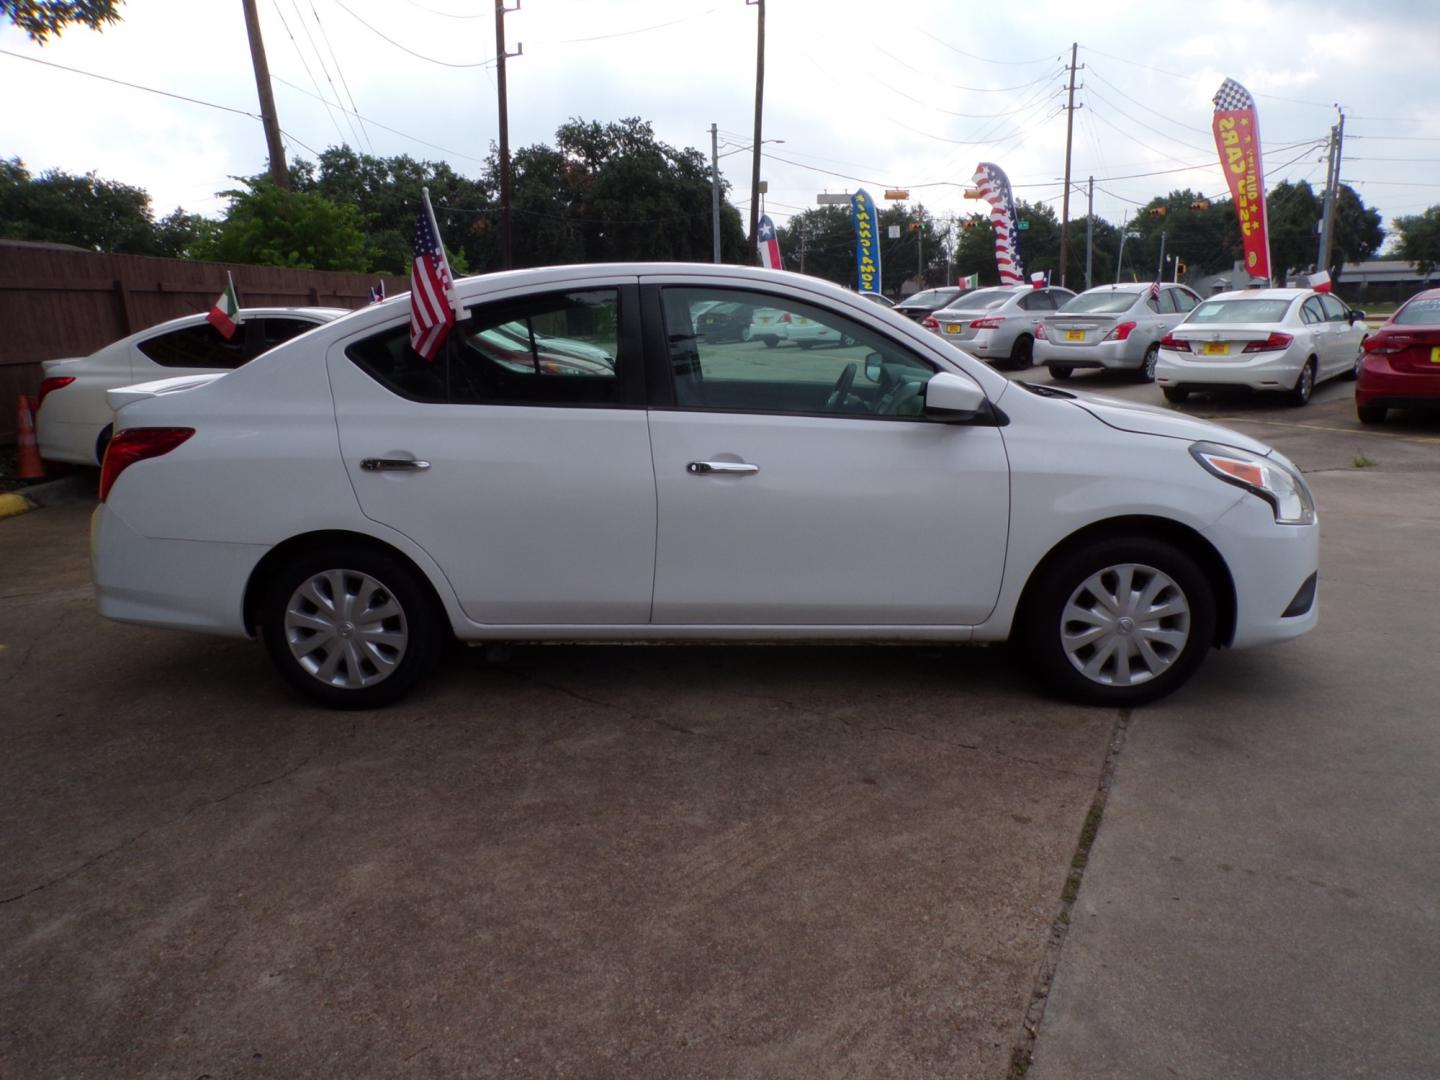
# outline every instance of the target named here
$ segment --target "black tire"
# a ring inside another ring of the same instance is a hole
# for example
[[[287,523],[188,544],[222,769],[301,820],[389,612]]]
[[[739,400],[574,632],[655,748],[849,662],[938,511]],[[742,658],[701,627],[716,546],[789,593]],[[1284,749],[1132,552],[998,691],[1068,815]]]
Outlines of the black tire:
[[[1368,338],[1368,334],[1362,341],[1357,353],[1356,359],[1352,367],[1343,374],[1342,378],[1352,381],[1357,380],[1363,363],[1364,351],[1364,343]]]
[[[392,703],[407,693],[433,667],[445,643],[440,614],[428,586],[411,567],[392,554],[362,545],[344,545],[301,553],[271,572],[262,592],[258,622],[264,644],[276,668],[298,690],[329,708],[370,709]],[[365,598],[367,610],[353,613],[335,597],[337,581],[347,598]],[[311,619],[344,628],[335,633],[311,628],[305,624]],[[323,608],[310,597],[334,602],[334,607]],[[308,584],[316,586],[307,597],[299,591]],[[398,651],[391,643],[397,636],[402,641]],[[328,679],[323,673],[326,666],[332,667]],[[335,664],[324,663],[337,655]]]
[[[113,423],[106,425],[100,432],[97,438],[95,451],[97,464],[103,465],[104,461],[105,453],[113,436]]]
[[[1162,391],[1165,401],[1176,404],[1180,404],[1188,401],[1191,392],[1187,389],[1175,387],[1162,387]]]
[[[1009,367],[1015,370],[1026,370],[1033,366],[1033,351],[1034,339],[1030,335],[1022,334],[1016,340],[1012,348],[1009,360]]]
[[[762,340],[766,348],[772,349],[777,347],[779,343],[779,339],[773,336],[766,335]]]
[[[1070,379],[1073,374],[1073,368],[1067,366],[1049,365],[1047,369],[1053,381],[1064,381]]]
[[[1137,380],[1142,383],[1151,383],[1155,381],[1159,347],[1157,342],[1149,346],[1145,353],[1137,373]]]
[[[1360,422],[1369,425],[1377,425],[1385,421],[1388,410],[1385,406],[1357,406],[1357,415]]]
[[[1042,568],[1028,588],[1018,636],[1029,664],[1040,680],[1056,694],[1079,703],[1118,707],[1134,706],[1160,698],[1178,688],[1198,669],[1213,642],[1217,609],[1212,588],[1196,562],[1183,550],[1166,542],[1140,537],[1117,537],[1090,542],[1065,553]],[[1112,618],[1113,627],[1096,639],[1101,645],[1077,644],[1081,637],[1066,638],[1067,627],[1073,635],[1094,624],[1065,615],[1094,603],[1097,609],[1106,610],[1087,583],[1097,580],[1121,592],[1158,588],[1152,610],[1176,607],[1176,613],[1146,617],[1139,612],[1124,629]],[[1093,674],[1087,674],[1080,665],[1095,665]],[[1128,574],[1131,585],[1127,588],[1122,576]],[[1127,660],[1118,659],[1123,648]]]
[[[1301,407],[1308,404],[1313,394],[1317,365],[1315,358],[1311,357],[1306,362],[1297,378],[1297,382],[1287,394],[1287,403],[1293,407]]]

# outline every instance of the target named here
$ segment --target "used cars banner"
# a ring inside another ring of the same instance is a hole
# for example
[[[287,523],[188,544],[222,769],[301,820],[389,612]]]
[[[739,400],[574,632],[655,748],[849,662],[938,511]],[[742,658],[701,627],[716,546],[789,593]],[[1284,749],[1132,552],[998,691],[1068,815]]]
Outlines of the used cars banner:
[[[1255,101],[1246,88],[1227,77],[1214,97],[1213,134],[1235,207],[1241,232],[1245,267],[1250,276],[1269,280],[1271,276],[1260,137]]]

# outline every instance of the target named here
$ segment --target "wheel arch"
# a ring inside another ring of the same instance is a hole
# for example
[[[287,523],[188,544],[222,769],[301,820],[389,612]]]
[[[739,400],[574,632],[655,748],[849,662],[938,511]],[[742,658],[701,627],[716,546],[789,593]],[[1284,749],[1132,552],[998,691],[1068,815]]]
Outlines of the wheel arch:
[[[1026,624],[1035,595],[1035,585],[1056,562],[1078,548],[1099,540],[1136,537],[1169,542],[1193,558],[1212,584],[1216,609],[1215,635],[1212,644],[1218,647],[1228,646],[1233,639],[1237,614],[1237,601],[1234,581],[1223,558],[1215,547],[1196,530],[1172,519],[1143,515],[1132,515],[1101,520],[1085,526],[1057,542],[1037,563],[1028,577],[1015,610],[1011,637]]]
[[[347,530],[320,530],[294,536],[278,544],[265,554],[253,569],[245,587],[242,610],[245,629],[252,637],[257,635],[258,608],[271,575],[289,560],[299,555],[342,545],[363,546],[405,564],[423,584],[438,616],[444,622],[447,632],[451,632],[447,606],[429,575],[416,561],[398,547],[368,534]]]

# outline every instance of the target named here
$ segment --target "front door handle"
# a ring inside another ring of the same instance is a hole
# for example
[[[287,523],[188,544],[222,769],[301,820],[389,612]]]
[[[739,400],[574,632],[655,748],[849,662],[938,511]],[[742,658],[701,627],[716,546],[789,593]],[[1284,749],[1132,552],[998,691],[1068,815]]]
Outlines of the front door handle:
[[[365,471],[414,471],[425,470],[431,467],[428,461],[412,459],[367,458],[360,461],[360,468]]]
[[[713,462],[697,461],[687,464],[687,471],[692,474],[697,475],[722,473],[727,474],[754,474],[760,471],[758,465],[732,462]]]

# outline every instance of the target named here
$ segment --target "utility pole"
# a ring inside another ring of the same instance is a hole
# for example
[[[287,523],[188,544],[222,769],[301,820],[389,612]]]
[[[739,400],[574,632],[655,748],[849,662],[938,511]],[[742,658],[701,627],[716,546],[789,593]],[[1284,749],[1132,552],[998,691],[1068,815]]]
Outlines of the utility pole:
[[[508,269],[513,265],[511,207],[511,180],[508,135],[508,108],[506,74],[506,61],[508,54],[506,50],[504,28],[504,15],[514,9],[505,8],[504,0],[495,0],[496,55],[497,73],[500,189],[501,209],[500,223],[501,229],[501,269]],[[523,46],[513,55],[522,55]]]
[[[1067,113],[1067,128],[1064,177],[1064,193],[1063,197],[1060,242],[1060,285],[1065,286],[1068,251],[1068,232],[1073,126],[1076,63],[1078,43],[1072,43],[1072,54],[1069,69],[1069,83]]]
[[[1115,284],[1120,283],[1123,264],[1123,255],[1125,243],[1128,235],[1128,210],[1126,214],[1122,219],[1121,231],[1121,239],[1117,258]]]
[[[923,265],[923,247],[924,223],[922,219],[916,231],[917,239],[917,272],[916,279],[917,287],[924,290]]]
[[[1335,220],[1338,203],[1343,141],[1344,114],[1341,110],[1338,124],[1332,128],[1331,153],[1331,167],[1325,202],[1320,256],[1317,271],[1328,271],[1331,262]]]
[[[721,261],[720,202],[720,189],[718,169],[718,127],[713,122],[710,129],[712,146],[712,232],[713,262],[718,265]]]
[[[1156,281],[1163,281],[1163,271],[1165,259],[1165,245],[1166,235],[1163,229],[1160,234],[1160,251],[1159,262],[1157,268]]]
[[[765,0],[746,0],[747,6],[757,6],[758,11],[757,28],[757,54],[752,176],[752,192],[750,204],[750,220],[749,239],[752,263],[758,262],[757,232],[758,228],[762,133],[764,61]]]
[[[1086,241],[1086,255],[1085,286],[1087,290],[1093,287],[1092,280],[1093,254],[1093,205],[1094,179],[1091,175],[1088,186]]]
[[[255,0],[242,0],[243,7],[260,104],[262,124],[266,138],[271,180],[275,187],[289,190],[288,172],[268,68]]]
[[[807,237],[803,219],[797,217],[795,220],[800,242],[799,251],[799,272],[803,274],[805,271],[805,261],[807,250]]]

